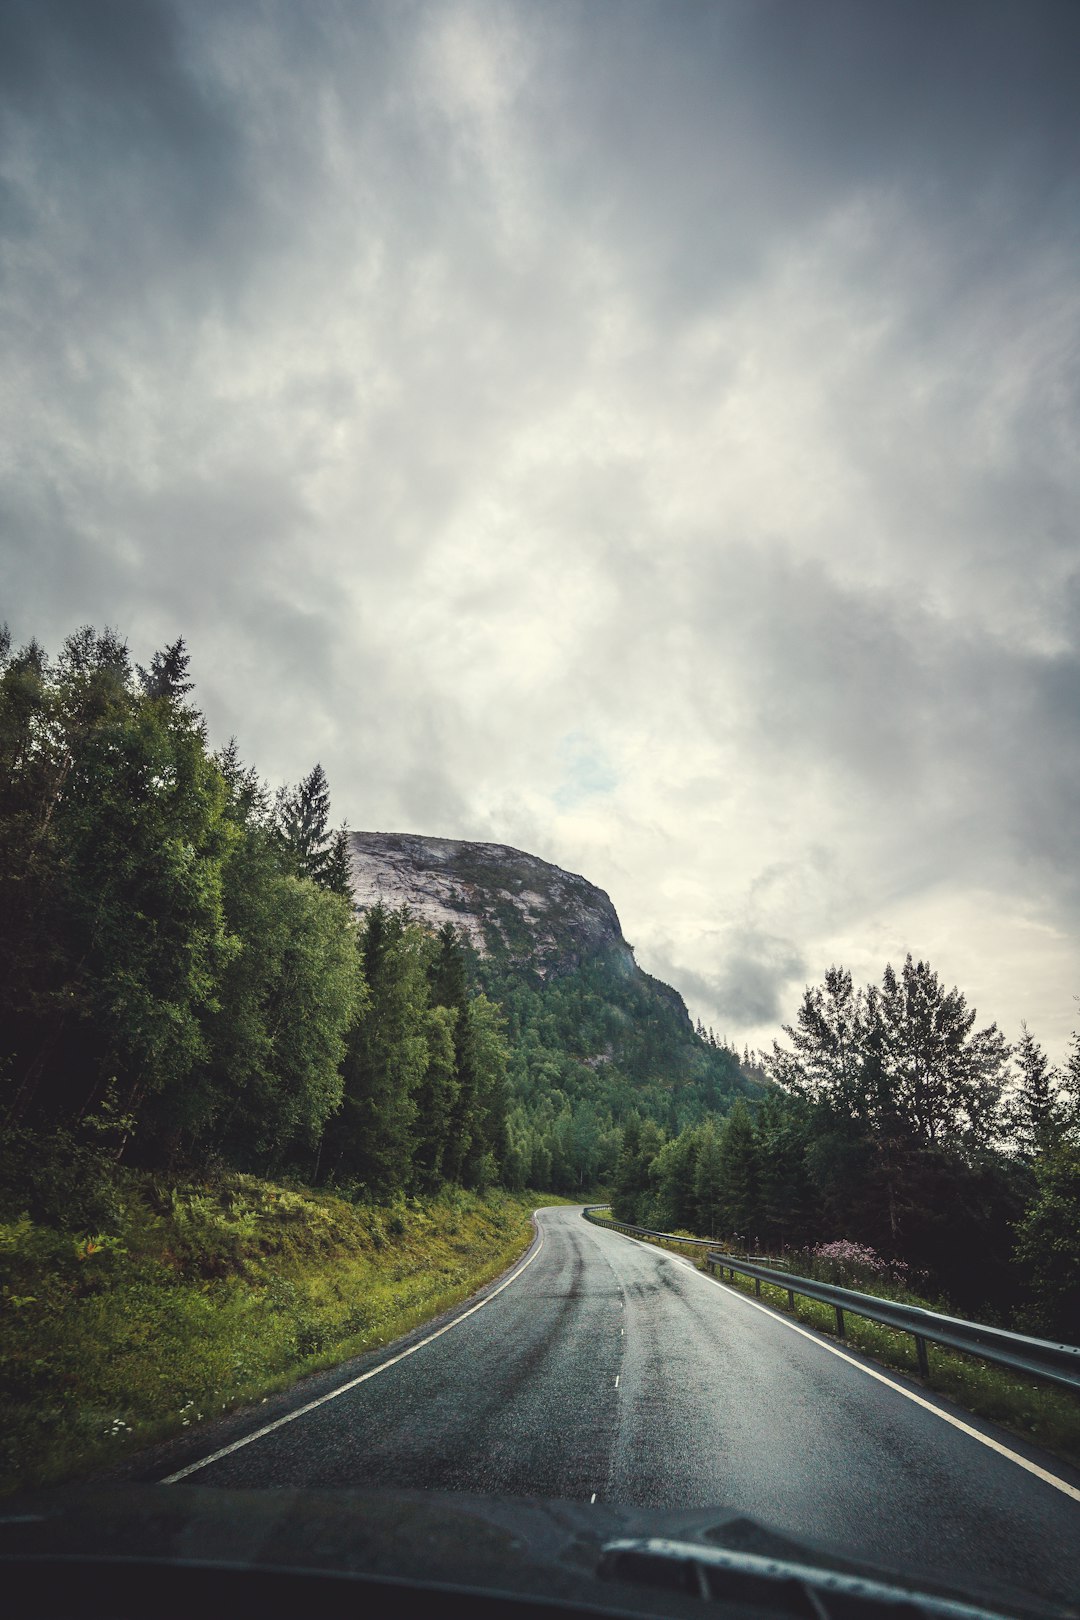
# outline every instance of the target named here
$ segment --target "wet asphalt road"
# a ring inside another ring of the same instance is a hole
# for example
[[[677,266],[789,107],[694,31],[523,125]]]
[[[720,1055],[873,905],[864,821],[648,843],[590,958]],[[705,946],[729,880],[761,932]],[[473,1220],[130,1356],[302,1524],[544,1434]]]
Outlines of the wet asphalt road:
[[[863,1559],[943,1576],[954,1584],[1003,1584],[1058,1601],[1080,1596],[1080,1504],[761,1309],[667,1253],[586,1223],[575,1208],[540,1211],[541,1244],[524,1270],[485,1306],[422,1348],[347,1393],[187,1476],[191,1484],[221,1487],[393,1487],[597,1500],[660,1508],[733,1507],[794,1536],[834,1544]],[[1077,1486],[1077,1475],[988,1425],[966,1420]]]

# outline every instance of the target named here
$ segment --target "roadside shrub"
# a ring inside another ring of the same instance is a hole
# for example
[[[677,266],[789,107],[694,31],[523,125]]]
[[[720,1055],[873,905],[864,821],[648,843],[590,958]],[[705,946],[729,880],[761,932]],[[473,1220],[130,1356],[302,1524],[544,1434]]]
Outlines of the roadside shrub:
[[[910,1269],[904,1261],[887,1260],[870,1246],[845,1239],[822,1244],[793,1257],[792,1269],[834,1285],[872,1292],[907,1290],[914,1285]]]
[[[7,1126],[0,1134],[0,1219],[10,1221],[27,1212],[35,1221],[78,1231],[115,1229],[122,1217],[131,1174],[101,1155],[100,1148],[63,1129],[45,1135]]]

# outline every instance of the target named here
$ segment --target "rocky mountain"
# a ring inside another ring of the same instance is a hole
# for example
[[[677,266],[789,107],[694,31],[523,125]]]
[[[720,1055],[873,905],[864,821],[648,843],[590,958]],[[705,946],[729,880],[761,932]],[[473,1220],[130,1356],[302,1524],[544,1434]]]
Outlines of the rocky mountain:
[[[755,1080],[743,1073],[736,1054],[695,1032],[681,994],[639,969],[608,894],[585,878],[509,846],[391,833],[350,833],[353,893],[361,910],[380,901],[392,910],[404,905],[436,929],[449,921],[471,941],[478,983],[503,1007],[511,1048],[511,1091],[531,1113],[568,1111],[575,1120],[590,1109],[615,1122],[634,1111],[674,1130],[708,1112],[724,1112],[736,1095],[759,1092]]]
[[[355,832],[350,834],[353,891],[357,905],[364,909],[379,900],[392,909],[404,904],[436,928],[448,921],[465,931],[478,953],[534,970],[541,979],[571,973],[586,961],[608,952],[624,959],[627,972],[635,968],[631,948],[624,939],[615,909],[606,893],[582,877],[509,846],[402,834]]]

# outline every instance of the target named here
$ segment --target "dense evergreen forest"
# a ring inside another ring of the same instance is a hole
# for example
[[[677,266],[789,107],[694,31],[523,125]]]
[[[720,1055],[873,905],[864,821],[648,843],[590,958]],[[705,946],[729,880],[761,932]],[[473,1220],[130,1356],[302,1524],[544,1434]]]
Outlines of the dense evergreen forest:
[[[486,958],[473,957],[475,975],[504,1011],[509,1049],[509,1179],[512,1186],[532,1185],[571,1195],[608,1182],[616,1170],[625,1130],[644,1119],[671,1133],[727,1111],[738,1097],[758,1098],[764,1088],[745,1071],[734,1051],[691,1027],[679,997],[667,987],[639,972],[627,973],[622,952],[601,953],[569,973],[544,980],[509,965],[496,945]]]
[[[444,1183],[575,1192],[614,1172],[626,1118],[640,1114],[674,1131],[757,1091],[731,1052],[693,1032],[675,992],[599,958],[549,980],[512,970],[506,958],[481,959],[449,924],[436,933],[405,912],[374,906],[357,919],[350,900],[347,832],[330,828],[329,786],[319,765],[296,787],[271,792],[231,745],[212,753],[180,640],[138,668],[115,633],[80,629],[51,660],[35,642],[18,651],[0,642],[0,901],[5,919],[0,955],[0,1077],[8,1201],[38,1207],[84,1172],[111,1162],[187,1175],[217,1164],[279,1177],[290,1175],[372,1200],[437,1190]]]
[[[958,989],[946,990],[929,964],[908,957],[899,973],[887,966],[881,985],[856,988],[849,973],[836,967],[805,993],[796,1021],[763,1064],[774,1084],[753,1112],[739,1100],[722,1123],[710,1120],[667,1137],[650,1120],[634,1124],[624,1134],[614,1185],[614,1212],[624,1221],[727,1238],[760,1252],[805,1251],[847,1243],[854,1264],[914,1282],[961,1308],[1080,1343],[1080,1035],[1074,1035],[1065,1067],[1056,1070],[1027,1028],[1013,1050],[994,1026],[976,1030],[974,1013]]]
[[[434,1189],[447,1179],[481,1189],[505,1174],[507,1050],[497,1008],[468,982],[464,955],[452,928],[435,937],[405,915],[374,907],[358,922],[349,897],[346,834],[329,829],[329,788],[318,765],[298,787],[271,794],[231,746],[212,754],[202,717],[189,700],[188,659],[181,640],[155,656],[149,669],[134,667],[116,635],[85,629],[70,637],[54,662],[35,643],[14,653],[5,637],[0,695],[0,1052],[3,1060],[5,1161],[8,1177],[56,1185],[59,1165],[110,1161],[186,1173],[216,1163],[269,1175],[293,1174],[374,1198]]]

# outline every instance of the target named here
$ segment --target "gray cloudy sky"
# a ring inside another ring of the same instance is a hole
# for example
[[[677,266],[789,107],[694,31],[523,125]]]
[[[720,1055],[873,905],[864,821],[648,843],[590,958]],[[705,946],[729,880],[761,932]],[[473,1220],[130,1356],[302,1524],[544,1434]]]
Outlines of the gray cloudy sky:
[[[2,610],[17,637],[57,642],[80,622],[116,625],[139,658],[183,633],[215,742],[230,736],[272,781],[296,780],[318,757],[352,826],[508,842],[581,872],[610,891],[642,965],[675,984],[717,1033],[762,1045],[832,961],[868,979],[912,949],[1015,1037],[1022,1016],[1057,1055],[1077,1023],[1080,758],[1080,4],[815,0],[236,3],[0,0],[0,205],[3,344]]]

